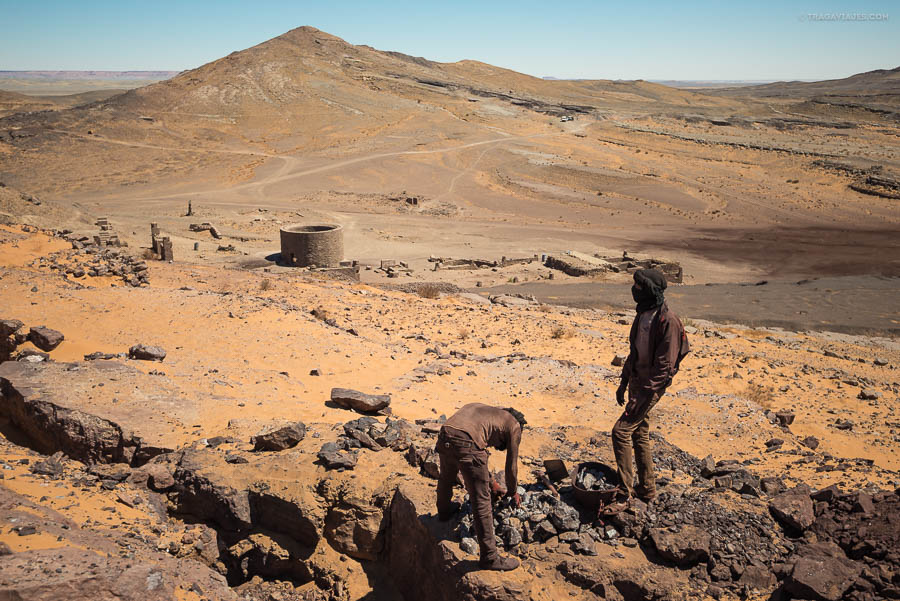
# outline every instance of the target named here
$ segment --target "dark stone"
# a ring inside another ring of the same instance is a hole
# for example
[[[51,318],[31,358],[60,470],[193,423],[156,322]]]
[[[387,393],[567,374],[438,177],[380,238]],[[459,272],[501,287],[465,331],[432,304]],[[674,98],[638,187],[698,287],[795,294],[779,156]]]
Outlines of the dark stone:
[[[15,335],[24,325],[21,321],[13,319],[0,320],[0,338],[4,338]]]
[[[761,566],[755,566],[751,565],[746,567],[738,580],[739,585],[766,592],[773,590],[777,584],[777,580],[774,574],[768,568]]]
[[[760,488],[766,495],[776,495],[785,490],[786,486],[780,478],[776,477],[765,477],[760,479]]]
[[[63,452],[57,452],[56,454],[41,461],[36,462],[29,467],[29,471],[35,474],[50,476],[53,479],[57,479],[64,473],[64,467],[60,460],[63,456]]]
[[[389,395],[371,395],[350,389],[338,388],[333,388],[331,392],[331,401],[342,407],[358,411],[364,413],[374,413],[386,408],[390,405],[391,400]]]
[[[152,346],[141,344],[133,345],[129,350],[129,357],[135,360],[158,361],[162,362],[166,356],[166,352],[163,348],[156,346]]]
[[[795,489],[779,494],[770,500],[769,509],[774,518],[784,527],[797,532],[802,532],[811,526],[815,518],[813,504],[807,491]]]
[[[148,477],[147,484],[153,490],[162,492],[169,489],[176,484],[173,474],[173,470],[166,464],[158,463],[146,466]]]
[[[789,410],[783,410],[776,412],[775,416],[779,425],[784,426],[788,426],[792,424],[795,418],[794,412]]]
[[[563,503],[558,503],[548,514],[548,518],[558,532],[572,531],[577,530],[580,525],[580,521],[578,512],[575,508]]]
[[[254,446],[254,451],[279,451],[294,447],[304,438],[307,432],[306,424],[300,422],[296,422],[271,431],[258,434],[251,438],[251,442]]]
[[[327,469],[353,469],[357,463],[358,457],[355,452],[343,452],[323,449],[318,452],[317,456],[322,465]]]
[[[841,496],[842,493],[840,489],[835,483],[825,488],[810,494],[811,499],[815,501],[829,502],[837,497]]]
[[[880,398],[882,394],[878,391],[873,389],[863,389],[858,393],[858,398],[862,400],[876,400]]]
[[[862,512],[867,514],[871,514],[875,512],[875,508],[873,503],[872,496],[867,493],[861,491],[856,494],[856,498],[852,508],[856,512]]]
[[[795,598],[823,601],[838,601],[853,584],[862,570],[862,565],[845,557],[842,551],[835,544],[821,544],[809,545],[797,551],[801,556],[795,563],[789,577],[784,584],[785,591]]]
[[[37,327],[32,327],[29,332],[29,339],[35,346],[44,351],[49,352],[56,348],[64,339],[64,335],[58,331],[42,326]]]
[[[659,528],[651,528],[649,536],[661,557],[683,567],[690,567],[708,559],[711,539],[709,533],[694,526],[686,525],[681,527],[680,532],[673,532],[667,529]]]
[[[801,444],[812,450],[817,449],[820,443],[819,439],[814,436],[809,436],[801,440]]]

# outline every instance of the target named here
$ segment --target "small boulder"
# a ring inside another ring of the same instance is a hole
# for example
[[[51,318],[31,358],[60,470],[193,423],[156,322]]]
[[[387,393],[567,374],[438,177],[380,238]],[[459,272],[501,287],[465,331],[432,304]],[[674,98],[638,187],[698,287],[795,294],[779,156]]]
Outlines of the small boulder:
[[[164,464],[149,464],[145,469],[148,475],[147,484],[150,489],[160,492],[165,491],[175,485],[175,481],[170,467]]]
[[[838,546],[831,544],[821,543],[803,547],[797,551],[801,557],[795,562],[790,574],[784,584],[785,591],[795,599],[811,599],[821,601],[838,601],[853,584],[861,573],[863,565],[847,558]]]
[[[686,525],[681,527],[680,532],[675,532],[662,528],[650,528],[650,537],[660,556],[683,567],[693,566],[708,559],[711,538],[708,532],[694,526]]]
[[[784,527],[794,531],[801,532],[809,528],[815,520],[814,507],[808,492],[802,489],[796,488],[780,494],[772,498],[769,504],[769,509],[773,517]]]
[[[166,356],[166,352],[162,347],[140,344],[132,346],[129,350],[129,358],[136,360],[157,361],[162,362]]]
[[[35,346],[44,351],[49,352],[56,348],[64,340],[64,336],[61,332],[42,326],[38,326],[30,329],[28,338]]]
[[[882,394],[878,391],[873,389],[863,389],[858,393],[858,398],[862,400],[876,400],[880,398]]]
[[[342,388],[333,388],[331,392],[331,401],[342,407],[364,413],[374,413],[386,408],[390,405],[391,400],[389,395],[373,395],[360,392],[355,390]]]
[[[274,429],[262,432],[251,438],[251,442],[254,446],[254,451],[279,451],[294,447],[306,436],[307,428],[305,424],[301,422],[298,422]]]
[[[580,525],[580,521],[578,511],[574,508],[564,503],[558,503],[548,514],[548,518],[558,532],[564,532],[577,530]]]
[[[795,418],[794,412],[790,410],[782,410],[775,413],[775,417],[777,421],[780,426],[786,427],[792,424]]]
[[[353,469],[357,463],[358,457],[356,452],[345,452],[332,448],[328,448],[328,443],[317,453],[318,461],[328,470],[335,469]]]
[[[3,338],[14,335],[25,325],[21,321],[13,319],[0,320],[0,338]]]
[[[818,438],[814,436],[808,436],[800,441],[803,445],[812,450],[817,449],[820,443]]]

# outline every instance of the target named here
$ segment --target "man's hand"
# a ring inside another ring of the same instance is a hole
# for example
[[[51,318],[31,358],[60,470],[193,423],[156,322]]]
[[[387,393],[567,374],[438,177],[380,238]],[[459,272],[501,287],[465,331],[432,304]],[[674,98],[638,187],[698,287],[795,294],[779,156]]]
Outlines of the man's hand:
[[[517,493],[512,493],[514,494],[508,495],[509,503],[513,508],[519,508],[521,504],[521,496]]]
[[[625,395],[627,388],[627,382],[623,381],[616,391],[616,401],[620,406],[625,404]]]
[[[492,502],[496,502],[496,500],[500,498],[504,492],[499,483],[495,480],[491,478],[490,487],[490,491],[492,499]]]

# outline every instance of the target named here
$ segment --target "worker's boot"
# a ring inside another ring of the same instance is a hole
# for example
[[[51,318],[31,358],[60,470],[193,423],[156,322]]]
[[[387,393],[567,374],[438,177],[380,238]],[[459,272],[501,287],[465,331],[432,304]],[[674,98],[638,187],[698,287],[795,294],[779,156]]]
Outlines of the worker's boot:
[[[486,560],[483,557],[479,562],[480,568],[484,570],[503,571],[510,571],[516,569],[520,564],[519,560],[511,556],[503,557],[498,554],[495,558]]]

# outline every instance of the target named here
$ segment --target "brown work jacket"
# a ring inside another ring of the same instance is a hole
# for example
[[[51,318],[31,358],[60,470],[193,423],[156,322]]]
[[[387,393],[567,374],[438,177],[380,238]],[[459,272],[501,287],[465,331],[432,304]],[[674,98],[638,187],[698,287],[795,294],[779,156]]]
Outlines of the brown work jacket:
[[[461,408],[445,422],[443,426],[464,432],[470,436],[477,447],[482,450],[492,447],[498,448],[505,443],[507,455],[505,465],[505,475],[507,490],[512,494],[517,488],[517,474],[518,452],[522,431],[518,421],[506,410],[480,403],[470,403]]]
[[[652,399],[656,395],[662,395],[671,382],[678,369],[678,362],[684,340],[684,329],[679,317],[664,303],[657,309],[652,309],[635,317],[629,336],[630,344],[630,352],[624,364],[621,376],[623,381],[628,383],[629,395],[641,402]],[[642,316],[652,312],[649,334],[645,336],[639,336],[639,328]]]

